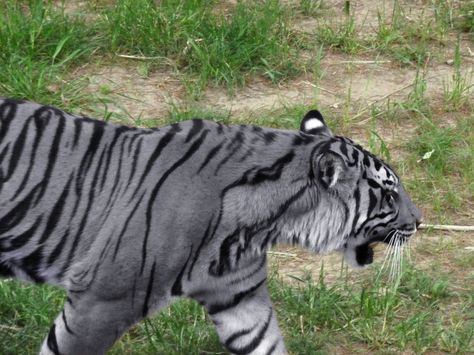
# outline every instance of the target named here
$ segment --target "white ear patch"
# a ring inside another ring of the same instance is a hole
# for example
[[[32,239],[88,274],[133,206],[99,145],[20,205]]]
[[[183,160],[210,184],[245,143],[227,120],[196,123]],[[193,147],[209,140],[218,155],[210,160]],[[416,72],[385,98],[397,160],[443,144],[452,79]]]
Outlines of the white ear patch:
[[[321,135],[332,136],[332,133],[326,125],[323,117],[318,110],[309,110],[306,114],[301,122],[300,127],[300,131],[307,134],[312,135]]]
[[[304,125],[305,125],[305,131],[309,131],[315,129],[322,128],[324,125],[320,120],[316,118],[312,118],[312,119],[307,120]]]

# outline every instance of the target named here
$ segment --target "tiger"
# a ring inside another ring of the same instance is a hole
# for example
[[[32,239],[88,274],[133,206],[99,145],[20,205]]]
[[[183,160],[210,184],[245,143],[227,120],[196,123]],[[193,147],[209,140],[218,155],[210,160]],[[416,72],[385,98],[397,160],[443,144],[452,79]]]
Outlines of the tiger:
[[[55,320],[41,346],[39,354],[104,354],[131,326],[182,297],[194,299],[204,307],[215,326],[222,346],[231,354],[287,354],[267,287],[267,250],[277,244],[298,245],[314,253],[340,252],[350,266],[365,267],[373,262],[373,244],[380,242],[389,243],[395,234],[405,242],[414,234],[421,220],[421,212],[410,199],[399,178],[389,165],[349,139],[332,134],[319,110],[310,110],[303,118],[298,131],[243,125],[226,125],[220,122],[193,119],[155,128],[130,127],[67,113],[57,108],[16,99],[0,98],[0,276],[60,286],[67,291],[64,307]]]

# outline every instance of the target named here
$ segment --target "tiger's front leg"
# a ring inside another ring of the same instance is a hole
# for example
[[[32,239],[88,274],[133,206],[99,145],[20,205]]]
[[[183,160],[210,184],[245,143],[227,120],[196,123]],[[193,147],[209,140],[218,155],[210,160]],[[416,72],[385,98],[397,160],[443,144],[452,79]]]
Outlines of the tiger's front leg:
[[[94,300],[89,297],[80,297],[72,298],[68,297],[68,299],[63,310],[57,317],[41,347],[40,355],[56,355],[60,354],[65,355],[95,355],[104,354],[113,344],[139,317],[133,311],[128,300]]]
[[[221,342],[230,353],[235,354],[272,355],[280,355],[287,354],[277,321],[276,315],[274,311],[264,282],[263,284],[257,285],[257,290],[245,291],[235,295],[226,301],[216,301],[206,305],[208,312],[216,327]]]

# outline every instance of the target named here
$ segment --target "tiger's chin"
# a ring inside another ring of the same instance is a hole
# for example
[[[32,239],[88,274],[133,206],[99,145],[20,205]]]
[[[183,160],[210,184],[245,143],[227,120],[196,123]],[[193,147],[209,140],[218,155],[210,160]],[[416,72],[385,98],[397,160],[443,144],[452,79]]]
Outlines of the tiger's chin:
[[[346,248],[343,253],[344,258],[348,265],[354,268],[365,268],[373,262],[373,257],[374,255],[373,248],[367,243],[354,247],[356,248]]]

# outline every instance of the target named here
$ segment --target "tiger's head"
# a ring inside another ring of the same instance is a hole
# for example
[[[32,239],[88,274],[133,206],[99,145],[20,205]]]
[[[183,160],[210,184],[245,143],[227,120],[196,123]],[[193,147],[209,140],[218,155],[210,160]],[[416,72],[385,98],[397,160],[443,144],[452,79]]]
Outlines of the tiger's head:
[[[348,264],[354,267],[363,267],[373,262],[373,250],[371,246],[377,242],[389,243],[393,237],[406,242],[416,231],[418,226],[421,222],[421,212],[413,203],[409,197],[395,172],[383,161],[345,137],[334,136],[326,125],[322,116],[318,111],[314,110],[307,113],[301,123],[301,132],[305,135],[320,135],[325,136],[320,146],[315,148],[311,157],[311,178],[317,181],[320,189],[324,191],[329,198],[339,200],[344,207],[345,224],[341,231],[339,238],[343,238],[339,251],[343,253]]]

